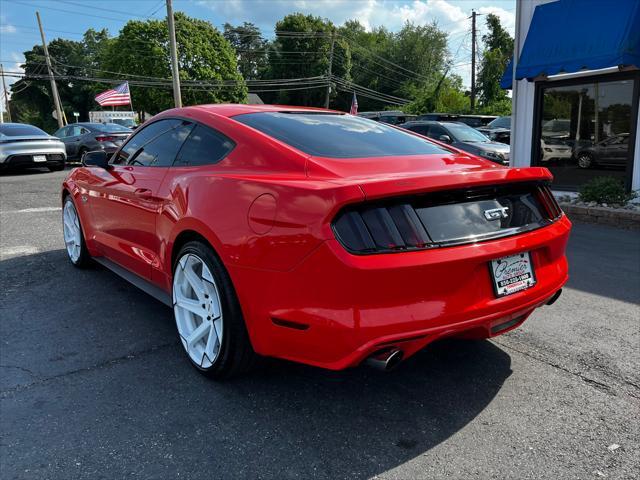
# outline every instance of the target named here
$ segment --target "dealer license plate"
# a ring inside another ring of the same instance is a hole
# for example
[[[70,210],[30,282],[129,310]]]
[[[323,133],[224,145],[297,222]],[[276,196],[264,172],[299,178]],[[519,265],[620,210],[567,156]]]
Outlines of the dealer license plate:
[[[47,158],[46,159],[46,155],[34,155],[33,157],[33,161],[36,162],[46,162]]]
[[[530,288],[536,284],[536,280],[530,254],[529,252],[522,253],[505,257],[491,261],[490,266],[494,290],[495,294],[499,297],[508,295]]]

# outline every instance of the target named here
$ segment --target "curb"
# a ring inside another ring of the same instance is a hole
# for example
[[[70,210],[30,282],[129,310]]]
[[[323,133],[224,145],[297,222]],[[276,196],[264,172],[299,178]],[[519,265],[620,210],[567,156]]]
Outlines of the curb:
[[[597,206],[591,207],[581,206],[565,203],[560,203],[561,208],[567,215],[571,221],[575,221],[583,223],[588,223],[606,225],[629,230],[640,230],[640,212],[623,209],[617,209]]]

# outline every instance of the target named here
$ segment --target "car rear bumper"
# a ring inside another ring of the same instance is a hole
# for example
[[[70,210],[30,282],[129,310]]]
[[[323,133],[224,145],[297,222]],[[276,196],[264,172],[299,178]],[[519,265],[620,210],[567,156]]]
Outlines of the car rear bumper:
[[[28,154],[12,155],[4,159],[4,161],[0,163],[0,168],[19,168],[38,167],[57,166],[64,165],[66,160],[66,155],[62,153],[40,153],[36,154]],[[46,155],[46,161],[35,161],[33,157],[37,155]]]
[[[347,253],[335,239],[324,242],[294,268],[286,272],[267,271],[238,267],[229,269],[240,300],[255,350],[260,354],[288,359],[330,369],[341,369],[356,365],[380,349],[394,347],[402,349],[405,359],[437,338],[453,335],[481,338],[499,335],[520,325],[534,309],[545,304],[568,280],[568,271],[565,249],[571,226],[565,215],[552,225],[519,235],[481,243],[422,251],[360,256]],[[490,260],[525,251],[531,252],[537,283],[530,289],[499,298],[494,295],[488,264]]]

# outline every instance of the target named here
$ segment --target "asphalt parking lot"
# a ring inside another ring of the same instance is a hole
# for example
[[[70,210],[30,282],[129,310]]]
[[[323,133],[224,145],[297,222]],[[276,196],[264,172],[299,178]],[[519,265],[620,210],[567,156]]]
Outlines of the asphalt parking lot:
[[[571,280],[557,304],[537,311],[522,328],[491,341],[471,342],[447,340],[433,345],[387,375],[364,367],[343,372],[330,372],[272,360],[250,375],[221,384],[205,379],[189,366],[178,343],[170,310],[101,267],[79,272],[70,265],[63,249],[59,203],[59,184],[66,173],[30,172],[0,175],[0,477],[4,479],[199,478],[356,479],[365,478],[542,479],[637,478],[640,450],[640,233],[595,226],[576,225],[569,245]]]

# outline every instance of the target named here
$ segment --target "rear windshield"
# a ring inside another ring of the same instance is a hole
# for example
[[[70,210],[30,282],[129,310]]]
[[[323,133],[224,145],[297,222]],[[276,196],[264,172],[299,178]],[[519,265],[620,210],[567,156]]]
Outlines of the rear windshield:
[[[38,136],[47,135],[45,132],[38,128],[30,125],[22,124],[5,124],[0,126],[0,136],[29,136],[36,135]]]
[[[416,136],[371,120],[349,115],[324,113],[276,112],[261,112],[259,113],[243,114],[233,117],[237,121],[254,128],[310,155],[335,158],[354,158],[388,156],[435,154],[451,153],[438,146]]]

